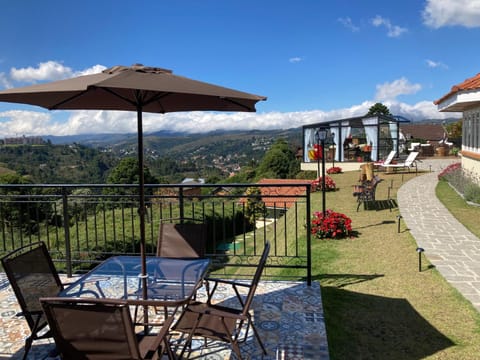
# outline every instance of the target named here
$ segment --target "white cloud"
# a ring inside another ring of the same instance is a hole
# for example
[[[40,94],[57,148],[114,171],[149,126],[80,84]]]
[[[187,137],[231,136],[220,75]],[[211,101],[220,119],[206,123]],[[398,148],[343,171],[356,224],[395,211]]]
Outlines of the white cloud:
[[[343,18],[338,18],[338,22],[340,22],[343,26],[347,28],[353,32],[357,32],[361,29],[358,26],[354,25],[350,17],[347,17]]]
[[[375,98],[378,102],[379,101],[395,100],[398,96],[403,95],[414,94],[422,88],[420,84],[411,84],[406,78],[402,77],[389,83],[380,84],[376,86],[376,90],[377,90]]]
[[[73,75],[74,76],[79,76],[88,75],[92,74],[99,73],[106,69],[106,66],[101,65],[97,64],[89,68],[75,72]]]
[[[100,72],[106,68],[101,65],[96,65],[90,68],[75,72],[69,67],[55,61],[48,61],[38,64],[38,67],[30,67],[17,69],[13,67],[10,71],[10,76],[13,80],[21,82],[34,83],[38,81],[52,81],[59,80],[81,75],[85,75]]]
[[[7,89],[12,87],[12,86],[10,82],[7,78],[5,74],[6,73],[0,72],[0,88],[7,88]]]
[[[16,81],[27,82],[32,83],[37,81],[52,80],[58,80],[68,78],[72,76],[73,72],[71,68],[67,67],[60,63],[53,61],[48,61],[39,64],[35,69],[34,67],[20,68],[21,69],[13,68],[11,69],[10,74],[11,78]]]
[[[374,18],[373,18],[371,22],[372,22],[373,26],[377,27],[384,26],[387,30],[387,36],[392,37],[398,37],[402,35],[404,33],[408,31],[407,29],[396,25],[393,25],[390,20],[379,15],[378,15]]]
[[[48,134],[44,131],[50,131],[54,125],[51,121],[51,113],[32,111],[11,110],[11,111],[0,112],[0,134],[5,137],[8,136],[34,135],[43,134]]]
[[[436,29],[446,26],[463,26],[469,28],[480,27],[480,0],[427,0],[426,5],[422,13],[424,24],[429,27]]]
[[[293,57],[289,59],[289,62],[292,63],[297,63],[303,61],[303,58],[301,57]]]
[[[448,69],[448,66],[445,64],[441,62],[434,61],[429,59],[426,59],[425,61],[428,67],[433,68],[441,68]]]
[[[162,130],[168,130],[195,133],[200,133],[221,130],[285,129],[299,127],[303,125],[359,116],[366,114],[368,110],[376,101],[366,101],[348,108],[335,109],[330,111],[319,110],[291,112],[243,113],[226,113],[194,112],[159,114],[144,114],[144,133]],[[69,116],[66,121],[57,120],[56,115],[60,112],[13,111],[0,112],[0,138],[11,136],[60,135],[107,133],[137,133],[136,116],[135,112],[105,111],[62,111],[61,113]],[[456,115],[454,113],[440,113],[432,101],[423,101],[413,105],[399,102],[395,100],[382,101],[394,115],[401,115],[411,120],[419,120],[427,118],[445,119]]]

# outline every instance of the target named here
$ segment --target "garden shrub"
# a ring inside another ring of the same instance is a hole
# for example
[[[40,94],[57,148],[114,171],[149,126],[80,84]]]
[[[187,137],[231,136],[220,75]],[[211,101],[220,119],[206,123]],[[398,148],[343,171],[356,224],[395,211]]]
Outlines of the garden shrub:
[[[461,194],[466,201],[472,202],[480,204],[480,188],[478,179],[472,174],[467,172],[462,168],[460,163],[455,163],[450,165],[440,172],[438,176],[438,180],[447,181],[457,192]]]
[[[311,233],[316,237],[320,239],[327,238],[333,238],[337,239],[346,237],[351,235],[352,233],[351,219],[344,214],[335,212],[329,209],[325,210],[325,217],[323,216],[323,212],[314,212],[311,222]]]

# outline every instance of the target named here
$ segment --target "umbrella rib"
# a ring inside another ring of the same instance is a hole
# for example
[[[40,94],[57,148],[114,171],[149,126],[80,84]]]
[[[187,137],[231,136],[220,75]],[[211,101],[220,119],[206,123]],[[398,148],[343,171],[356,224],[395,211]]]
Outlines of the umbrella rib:
[[[136,107],[139,105],[143,105],[144,104],[139,104],[136,102],[129,99],[128,98],[121,95],[110,89],[111,88],[98,87],[98,89],[102,89],[102,90],[111,94],[132,105]]]
[[[248,110],[249,111],[254,111],[255,109],[243,104],[239,102],[234,100],[235,99],[224,97],[220,97],[221,99],[225,99],[224,100],[239,106]]]
[[[107,92],[135,106],[141,105],[143,109],[143,107],[162,98],[171,94],[170,92],[165,92],[160,94],[154,93],[154,95],[152,98],[145,101],[140,95],[143,91],[141,90],[136,90],[135,95],[135,97],[137,101],[133,101],[117,93],[109,88],[100,88]],[[146,91],[142,94],[148,93],[148,91]],[[164,110],[161,111],[165,112]]]
[[[164,92],[162,93],[154,93],[153,96],[144,103],[146,105],[159,100],[167,96],[173,94],[170,92]],[[160,101],[159,104],[162,109],[162,112],[165,113],[165,110]]]
[[[60,102],[55,104],[52,106],[51,106],[46,107],[50,110],[54,110],[59,109],[62,105],[71,101],[83,95],[88,92],[88,89],[85,90],[70,97],[65,99]]]

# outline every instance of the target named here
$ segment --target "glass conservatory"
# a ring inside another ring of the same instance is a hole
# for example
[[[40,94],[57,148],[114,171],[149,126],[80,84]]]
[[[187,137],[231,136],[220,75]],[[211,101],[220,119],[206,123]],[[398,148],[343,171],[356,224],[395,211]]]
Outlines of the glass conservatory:
[[[399,118],[381,115],[350,118],[313,124],[303,126],[303,163],[315,162],[325,154],[325,161],[352,162],[363,162],[376,161],[386,158],[393,149],[399,154],[399,123],[403,121]],[[324,141],[325,147],[324,152],[318,139],[318,134],[320,129],[326,129],[328,133],[327,139]]]

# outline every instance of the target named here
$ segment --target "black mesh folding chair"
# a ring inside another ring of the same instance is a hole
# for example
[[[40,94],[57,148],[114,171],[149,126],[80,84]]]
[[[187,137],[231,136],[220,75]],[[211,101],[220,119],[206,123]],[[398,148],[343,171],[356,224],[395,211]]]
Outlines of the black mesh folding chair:
[[[169,344],[169,329],[173,321],[173,317],[166,319],[164,324],[157,334],[137,335],[131,317],[127,302],[123,300],[80,298],[67,298],[56,297],[40,299],[44,311],[54,338],[58,351],[62,359],[69,360],[105,360],[109,359],[122,360],[161,359],[163,354],[167,354],[169,359],[175,359],[176,357]]]
[[[157,243],[157,250],[156,255],[161,257],[180,258],[186,259],[191,258],[201,258],[205,256],[206,241],[207,233],[207,226],[202,220],[191,218],[168,218],[160,220],[159,233]],[[168,307],[163,307],[165,316],[168,316]],[[137,312],[135,312],[135,320],[137,317]],[[153,283],[151,287],[156,286]],[[158,309],[155,310],[158,314]]]
[[[1,262],[22,311],[21,315],[23,315],[31,331],[31,335],[25,339],[25,352],[23,358],[25,360],[34,340],[50,338],[52,333],[46,328],[47,323],[38,298],[49,296],[56,296],[63,288],[63,286],[47,249],[43,242],[36,242],[24,246],[13,251],[2,258]]]
[[[204,257],[205,253],[207,230],[207,226],[202,222],[199,223],[197,219],[177,218],[179,219],[162,219],[160,224],[157,245],[157,256],[179,258],[195,258]],[[179,221],[174,223],[173,221]]]
[[[206,303],[195,301],[188,304],[178,321],[172,329],[189,335],[182,351],[182,355],[185,350],[191,343],[192,337],[196,336],[229,343],[238,358],[242,360],[239,343],[245,341],[247,337],[249,327],[253,330],[255,336],[262,349],[263,353],[268,355],[259,334],[253,323],[251,315],[249,311],[270,250],[270,243],[267,242],[252,280],[250,283],[232,281],[216,279],[207,279],[213,283],[213,287],[208,291],[209,295]],[[218,284],[226,284],[232,286],[238,299],[240,304],[240,308],[234,308],[212,304],[211,300]],[[243,287],[248,288],[248,293],[245,299],[243,299],[238,288]],[[240,338],[242,327],[246,325],[245,337]]]

